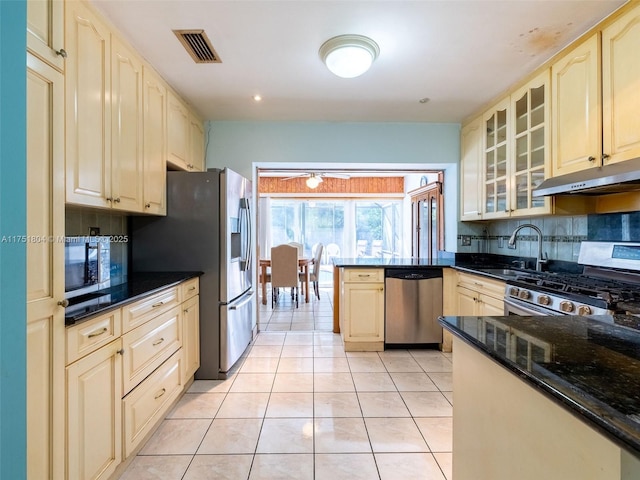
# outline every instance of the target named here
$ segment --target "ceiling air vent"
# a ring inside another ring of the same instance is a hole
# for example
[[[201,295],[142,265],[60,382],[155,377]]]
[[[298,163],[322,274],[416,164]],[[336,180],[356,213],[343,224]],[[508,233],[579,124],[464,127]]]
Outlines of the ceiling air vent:
[[[204,30],[201,29],[197,30],[172,30],[196,63],[221,63],[221,60],[213,48]]]

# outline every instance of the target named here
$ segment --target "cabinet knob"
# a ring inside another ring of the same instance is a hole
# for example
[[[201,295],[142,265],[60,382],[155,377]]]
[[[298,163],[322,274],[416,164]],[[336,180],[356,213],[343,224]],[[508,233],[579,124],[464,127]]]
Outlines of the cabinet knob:
[[[610,155],[605,153],[602,156],[602,160],[604,161],[609,159],[610,157]]]
[[[593,162],[597,159],[593,156],[589,156],[588,159],[591,162]]]
[[[68,55],[67,56],[67,52],[63,49],[62,48],[60,49],[55,51],[56,55],[61,56],[61,57],[66,59]]]
[[[108,202],[112,202],[113,200],[113,198],[111,197],[106,197],[105,201],[106,200]]]
[[[151,204],[150,203],[146,203],[145,205],[145,209],[146,207],[147,209],[151,207]]]
[[[58,301],[57,304],[58,305],[63,307],[64,308],[68,307],[69,303],[70,302],[66,299],[60,301]]]
[[[116,353],[116,354],[123,355],[125,351],[123,350],[125,349],[119,349],[121,350],[117,350]]]
[[[116,198],[115,198],[112,200],[116,203],[120,203],[121,199],[118,197]]]

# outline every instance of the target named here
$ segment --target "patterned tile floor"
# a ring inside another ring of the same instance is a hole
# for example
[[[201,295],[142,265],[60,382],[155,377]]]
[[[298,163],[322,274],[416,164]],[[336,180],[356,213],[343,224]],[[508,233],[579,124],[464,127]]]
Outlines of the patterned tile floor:
[[[275,309],[260,305],[260,333],[241,360],[237,370],[228,380],[196,381],[173,409],[120,478],[124,480],[166,479],[173,480],[227,479],[232,480],[284,479],[307,480],[391,480],[398,479],[451,480],[452,406],[451,355],[434,350],[389,350],[382,352],[345,352],[339,335],[331,333],[331,290],[321,290],[321,299],[294,308],[288,296],[282,296]]]

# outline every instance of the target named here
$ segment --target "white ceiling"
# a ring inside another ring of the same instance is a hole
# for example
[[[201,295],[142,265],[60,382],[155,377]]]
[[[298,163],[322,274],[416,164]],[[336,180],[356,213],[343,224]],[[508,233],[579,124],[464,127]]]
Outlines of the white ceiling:
[[[207,120],[267,121],[430,122],[459,122],[523,77],[625,2],[621,0],[501,0],[419,0],[415,1],[305,0],[91,0],[97,7],[180,94]],[[318,55],[319,46],[329,38],[341,34],[362,34],[372,37],[380,46],[380,54],[370,71],[358,78],[344,79],[333,76],[323,65]],[[221,64],[195,64],[171,30],[203,28],[221,59]],[[258,104],[251,99],[255,93],[265,98]],[[426,104],[418,103],[423,96],[431,99]]]

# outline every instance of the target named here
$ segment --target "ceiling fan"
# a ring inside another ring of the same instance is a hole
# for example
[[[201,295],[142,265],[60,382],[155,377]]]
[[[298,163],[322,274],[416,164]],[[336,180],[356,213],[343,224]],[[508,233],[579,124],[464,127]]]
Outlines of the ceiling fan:
[[[297,178],[307,178],[306,182],[305,182],[308,187],[313,189],[318,187],[319,184],[323,181],[323,177],[329,178],[350,179],[350,175],[339,173],[313,172],[310,172],[299,175],[283,178],[283,180],[289,180]]]

